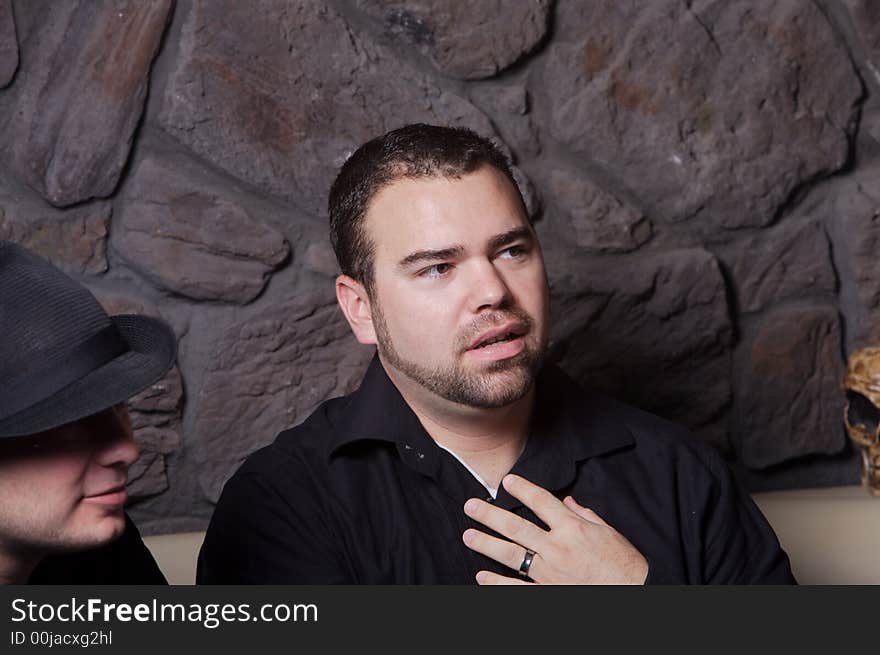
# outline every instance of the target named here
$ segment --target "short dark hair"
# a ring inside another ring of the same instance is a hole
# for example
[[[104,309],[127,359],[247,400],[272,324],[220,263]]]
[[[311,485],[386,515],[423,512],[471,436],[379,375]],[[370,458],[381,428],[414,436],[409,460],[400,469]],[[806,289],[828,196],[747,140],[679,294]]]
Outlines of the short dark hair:
[[[401,178],[439,177],[458,178],[485,165],[491,166],[505,175],[519,194],[519,187],[511,171],[507,157],[495,144],[470,129],[422,124],[412,124],[391,131],[364,144],[353,153],[343,165],[330,190],[329,203],[330,238],[341,272],[364,284],[369,295],[373,296],[373,260],[375,248],[364,228],[364,220],[370,201],[383,188]]]

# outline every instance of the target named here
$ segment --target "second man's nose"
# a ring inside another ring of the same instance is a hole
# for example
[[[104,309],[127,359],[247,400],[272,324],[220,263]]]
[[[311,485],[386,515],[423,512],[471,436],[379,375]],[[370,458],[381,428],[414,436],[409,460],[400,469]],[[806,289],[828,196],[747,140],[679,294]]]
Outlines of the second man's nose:
[[[130,418],[125,405],[119,405],[104,411],[101,415],[100,428],[101,432],[98,459],[104,466],[122,465],[126,468],[135,462],[139,455],[139,450],[134,440]]]

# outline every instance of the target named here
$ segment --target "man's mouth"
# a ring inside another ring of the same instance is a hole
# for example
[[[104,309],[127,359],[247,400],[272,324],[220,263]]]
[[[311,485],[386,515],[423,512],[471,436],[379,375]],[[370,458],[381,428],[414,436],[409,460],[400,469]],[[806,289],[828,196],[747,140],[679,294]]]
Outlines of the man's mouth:
[[[84,496],[84,500],[97,504],[112,506],[123,506],[127,499],[127,494],[124,482],[123,484]]]
[[[468,355],[484,362],[493,362],[511,359],[526,349],[525,336],[528,332],[528,325],[523,322],[510,322],[506,324],[485,332],[475,339],[470,348],[466,351]]]
[[[485,332],[472,343],[469,350],[479,350],[498,343],[509,342],[522,336],[527,333],[527,328],[522,323],[513,323]]]
[[[517,337],[514,333],[510,332],[500,336],[485,340],[481,342],[477,345],[472,348],[474,349],[480,349],[497,343],[509,341]]]

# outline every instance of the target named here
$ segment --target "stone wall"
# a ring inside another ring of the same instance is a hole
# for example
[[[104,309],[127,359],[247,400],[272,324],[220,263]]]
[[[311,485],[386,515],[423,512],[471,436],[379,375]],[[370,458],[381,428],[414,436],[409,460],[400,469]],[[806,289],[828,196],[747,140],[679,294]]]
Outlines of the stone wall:
[[[870,0],[689,1],[553,0],[119,0],[0,0],[0,236],[31,247],[86,283],[111,311],[160,315],[172,324],[181,343],[178,364],[165,379],[130,403],[143,456],[132,475],[133,514],[148,532],[204,528],[224,481],[246,455],[307,415],[321,400],[353,390],[372,352],[355,342],[333,301],[335,262],[326,236],[325,197],[336,170],[358,144],[388,129],[418,121],[468,126],[497,139],[512,156],[547,255],[555,319],[552,356],[581,381],[685,424],[726,454],[751,490],[858,483],[858,462],[842,427],[839,383],[847,352],[880,339],[880,148],[880,5]]]

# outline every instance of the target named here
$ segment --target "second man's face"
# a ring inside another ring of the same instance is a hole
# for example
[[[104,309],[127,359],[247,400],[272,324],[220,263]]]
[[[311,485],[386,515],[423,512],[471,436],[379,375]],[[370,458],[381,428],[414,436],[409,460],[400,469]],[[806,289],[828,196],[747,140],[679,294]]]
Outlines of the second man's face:
[[[124,507],[126,496],[127,469],[139,456],[127,410],[121,405],[36,435],[0,440],[0,540],[5,548],[44,552],[83,550],[105,544],[121,535],[125,527]]]
[[[541,364],[548,340],[549,293],[541,249],[524,212],[517,192],[503,173],[486,166],[459,178],[434,177],[397,180],[375,195],[366,214],[366,229],[375,246],[374,269],[374,296],[371,307],[380,358],[393,378],[395,370],[419,386],[446,400],[473,407],[503,407],[526,394]]]

